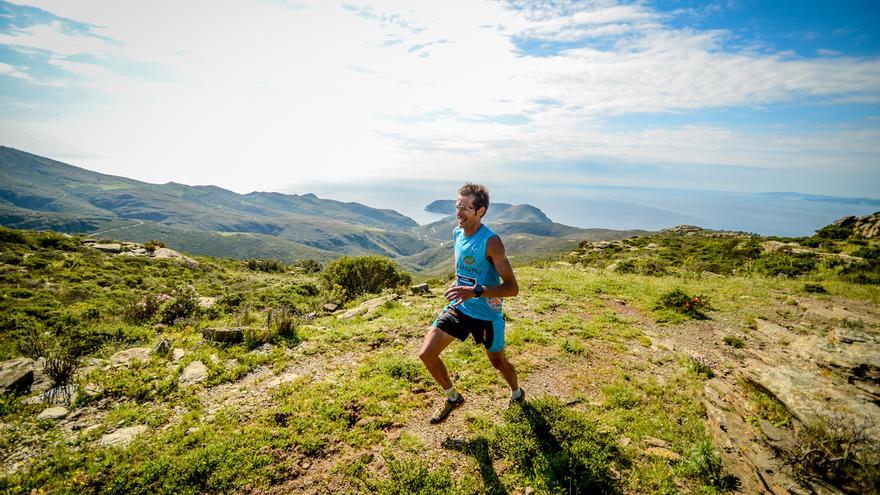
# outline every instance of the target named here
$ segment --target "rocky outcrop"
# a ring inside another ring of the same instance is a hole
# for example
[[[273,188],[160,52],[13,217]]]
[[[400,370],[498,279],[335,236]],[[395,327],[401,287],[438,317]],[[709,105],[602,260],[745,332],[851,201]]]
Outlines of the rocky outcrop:
[[[852,227],[854,235],[864,238],[875,238],[880,236],[880,211],[873,214],[862,217],[849,216],[837,220],[832,224],[844,227]]]
[[[130,242],[114,243],[97,243],[92,240],[84,240],[82,245],[110,254],[122,256],[132,256],[145,257],[155,259],[169,259],[174,260],[187,267],[193,269],[199,265],[196,261],[172,249],[161,247],[153,250],[147,249],[144,245]]]

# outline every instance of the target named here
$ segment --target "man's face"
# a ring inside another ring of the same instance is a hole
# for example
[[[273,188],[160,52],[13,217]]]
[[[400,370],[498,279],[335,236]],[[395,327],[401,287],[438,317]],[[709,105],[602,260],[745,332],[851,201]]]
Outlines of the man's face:
[[[474,206],[475,197],[472,194],[467,196],[459,196],[456,202],[456,214],[458,221],[458,225],[463,228],[466,228],[473,225],[479,221],[479,217]]]

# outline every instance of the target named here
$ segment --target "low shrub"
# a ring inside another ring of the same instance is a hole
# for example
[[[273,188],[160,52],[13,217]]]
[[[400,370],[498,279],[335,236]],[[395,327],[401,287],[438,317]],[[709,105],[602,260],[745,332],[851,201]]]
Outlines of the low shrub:
[[[738,483],[737,477],[725,473],[722,460],[719,454],[715,452],[711,443],[707,439],[697,443],[690,452],[685,461],[683,469],[687,475],[697,478],[705,485],[723,491],[734,489]]]
[[[739,337],[731,335],[723,337],[723,341],[725,344],[735,348],[741,348],[745,347],[745,343],[743,339]]]
[[[412,280],[411,275],[401,269],[390,259],[380,256],[363,256],[351,257],[343,256],[328,264],[322,275],[329,289],[334,292],[337,286],[344,290],[344,297],[351,298],[367,293],[378,293],[387,288],[393,288],[410,284]]]
[[[803,287],[804,292],[810,293],[823,294],[827,294],[827,291],[823,285],[814,283],[806,283]]]
[[[854,422],[841,416],[832,416],[812,424],[806,425],[797,432],[794,449],[789,453],[787,463],[791,465],[800,479],[819,478],[849,493],[875,493],[880,483],[880,445],[871,441],[867,433],[874,425],[869,422]]]
[[[665,310],[671,310],[694,319],[706,319],[707,317],[703,312],[711,309],[707,297],[702,295],[697,295],[691,296],[680,289],[676,288],[662,294],[655,306],[654,309]]]
[[[145,249],[149,252],[153,252],[157,249],[162,248],[166,248],[165,243],[159,240],[150,240],[143,245],[144,249]]]
[[[50,378],[54,386],[63,386],[68,384],[74,376],[79,366],[79,359],[73,351],[69,349],[59,349],[50,354],[46,359],[43,372]]]

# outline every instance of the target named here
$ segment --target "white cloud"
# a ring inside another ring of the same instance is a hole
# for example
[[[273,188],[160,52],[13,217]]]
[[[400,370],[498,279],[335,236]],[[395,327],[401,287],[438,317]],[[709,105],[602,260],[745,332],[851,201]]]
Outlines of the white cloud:
[[[76,163],[113,173],[162,182],[211,183],[244,191],[306,180],[380,176],[430,177],[482,169],[489,175],[511,161],[551,161],[599,158],[640,163],[682,163],[825,169],[838,166],[872,170],[878,155],[876,129],[775,129],[760,133],[718,123],[643,130],[610,128],[607,119],[628,114],[691,112],[734,107],[745,109],[799,100],[875,102],[880,94],[880,60],[820,53],[821,58],[807,59],[725,48],[729,32],[670,28],[665,18],[643,4],[621,5],[609,1],[586,3],[569,10],[539,6],[517,12],[495,2],[386,2],[346,8],[340,3],[308,1],[291,10],[270,2],[128,2],[32,0],[26,2],[58,15],[96,26],[92,31],[120,43],[65,34],[58,25],[34,26],[21,35],[0,35],[0,42],[54,51],[52,63],[77,77],[66,82],[106,97],[83,113],[59,115],[56,120],[30,124],[100,158],[79,159]],[[526,36],[549,44],[584,40],[603,42],[541,58],[520,53],[513,42]],[[504,125],[505,116],[526,116],[521,125]],[[10,74],[21,70],[5,63],[0,72]],[[536,104],[536,100],[556,99],[559,105]]]
[[[30,76],[20,70],[14,66],[1,62],[0,63],[0,74],[4,74],[10,76],[21,79],[30,79]]]

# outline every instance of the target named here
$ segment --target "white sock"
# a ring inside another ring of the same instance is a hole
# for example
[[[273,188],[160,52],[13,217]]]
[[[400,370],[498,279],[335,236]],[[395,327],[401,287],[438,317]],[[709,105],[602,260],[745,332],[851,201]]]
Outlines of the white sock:
[[[514,400],[518,399],[522,396],[523,392],[520,386],[515,391],[511,391],[511,398]]]
[[[453,386],[448,389],[444,390],[445,393],[448,401],[455,401],[459,399],[459,394],[455,388],[454,386]]]

